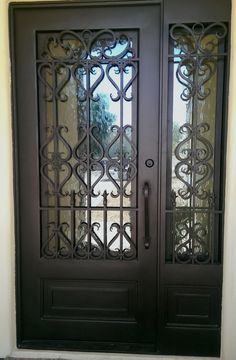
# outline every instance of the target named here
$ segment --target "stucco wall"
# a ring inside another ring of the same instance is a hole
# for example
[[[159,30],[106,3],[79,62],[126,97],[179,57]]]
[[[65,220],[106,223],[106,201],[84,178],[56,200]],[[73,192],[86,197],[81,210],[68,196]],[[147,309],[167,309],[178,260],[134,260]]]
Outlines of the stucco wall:
[[[10,87],[10,67],[8,45],[8,19],[7,2],[4,0],[0,0],[0,156],[1,160],[0,173],[0,259],[0,357],[9,354],[15,342],[15,331],[14,324],[15,320],[14,299],[14,233],[13,188],[12,144],[11,127]]]
[[[9,354],[25,356],[26,352],[15,351],[15,316],[14,293],[14,227],[13,204],[13,176],[12,153],[11,116],[10,93],[10,70],[8,34],[8,0],[0,0],[0,157],[1,161],[0,174],[0,286],[0,357],[4,357]],[[223,309],[222,348],[222,360],[236,360],[236,257],[236,217],[236,211],[235,207],[236,201],[236,0],[232,0],[232,35],[231,58],[230,89],[229,117],[228,136],[227,159],[226,196],[224,267],[223,302]],[[60,357],[60,354],[45,352],[28,352],[28,356],[34,357],[53,356]],[[71,355],[70,358],[79,359],[78,355]],[[114,355],[112,358],[121,359],[121,356]],[[160,359],[163,357],[145,357],[150,358]],[[91,354],[91,360],[96,358]],[[135,359],[131,355],[128,359]],[[142,355],[139,359],[145,359]],[[102,356],[97,358],[105,359]]]
[[[232,0],[232,17],[231,40],[231,63],[230,74],[229,109],[227,156],[226,183],[226,197],[225,201],[226,205],[225,212],[225,226],[224,249],[224,266],[223,289],[222,328],[222,360],[236,360],[236,205],[236,123],[236,0]]]

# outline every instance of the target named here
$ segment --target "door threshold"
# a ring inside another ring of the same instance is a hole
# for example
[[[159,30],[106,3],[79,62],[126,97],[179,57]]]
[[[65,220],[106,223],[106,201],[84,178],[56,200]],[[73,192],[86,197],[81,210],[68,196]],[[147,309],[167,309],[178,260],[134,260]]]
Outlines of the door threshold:
[[[56,359],[65,360],[142,360],[185,360],[183,359],[190,360],[215,360],[220,358],[212,357],[202,357],[182,356],[160,355],[127,354],[101,353],[74,352],[55,351],[21,350],[16,350],[11,353],[11,355],[5,359],[8,360],[24,360],[39,359],[58,360]]]

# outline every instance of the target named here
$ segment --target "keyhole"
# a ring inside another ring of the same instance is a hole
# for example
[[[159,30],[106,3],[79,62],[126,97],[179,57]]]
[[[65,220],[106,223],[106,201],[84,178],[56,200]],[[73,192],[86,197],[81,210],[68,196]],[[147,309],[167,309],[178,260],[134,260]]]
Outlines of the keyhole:
[[[151,159],[148,159],[145,161],[145,165],[150,168],[153,167],[154,163],[155,162]]]

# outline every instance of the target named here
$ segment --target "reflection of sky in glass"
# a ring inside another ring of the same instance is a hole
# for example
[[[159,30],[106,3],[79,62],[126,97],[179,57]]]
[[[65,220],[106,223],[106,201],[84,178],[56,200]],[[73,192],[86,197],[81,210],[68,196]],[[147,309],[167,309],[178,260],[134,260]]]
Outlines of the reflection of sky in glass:
[[[181,99],[181,95],[186,87],[181,83],[177,77],[177,71],[179,63],[181,60],[180,56],[173,59],[173,114],[173,118],[172,133],[173,131],[172,144],[172,188],[177,194],[179,189],[183,188],[183,182],[177,179],[175,171],[176,166],[180,161],[176,158],[175,151],[176,146],[180,143],[180,141],[186,138],[186,134],[181,134],[178,129],[184,124],[189,121],[189,102],[192,100],[184,101]],[[182,205],[189,206],[189,201],[184,201],[178,197],[178,206]],[[189,183],[191,182],[190,173],[189,175],[182,173],[183,179]],[[174,55],[178,55],[180,52],[178,48],[174,48]],[[191,145],[186,143],[184,148],[187,148]],[[186,68],[182,67],[182,72]],[[181,155],[183,156],[183,152]]]
[[[186,122],[186,117],[187,109],[186,109],[188,102],[182,100],[181,98],[181,94],[184,90],[184,86],[179,82],[176,76],[176,72],[177,70],[178,64],[174,64],[173,84],[173,122],[174,122],[181,126],[182,125]]]
[[[124,37],[123,41],[116,43],[114,47],[112,47],[112,41],[107,40],[104,38],[105,39],[99,41],[103,41],[103,44],[104,48],[107,47],[107,48],[105,51],[105,55],[109,57],[114,57],[118,56],[121,52],[125,50],[127,46],[127,41]],[[94,57],[99,57],[100,55],[99,45],[96,41],[92,48],[91,55]],[[111,46],[111,48],[108,48],[108,46]],[[131,43],[130,43],[131,45],[133,44]],[[97,46],[97,50],[96,48]]]

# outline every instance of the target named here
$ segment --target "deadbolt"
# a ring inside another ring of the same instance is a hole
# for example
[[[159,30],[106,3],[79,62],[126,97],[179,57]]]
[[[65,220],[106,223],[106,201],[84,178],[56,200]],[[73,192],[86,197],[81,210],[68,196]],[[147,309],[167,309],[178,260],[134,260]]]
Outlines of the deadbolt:
[[[148,159],[145,161],[145,165],[150,168],[153,167],[154,163],[155,162],[151,159]]]

